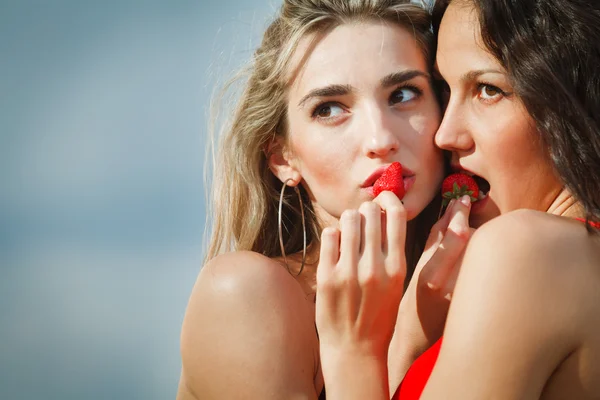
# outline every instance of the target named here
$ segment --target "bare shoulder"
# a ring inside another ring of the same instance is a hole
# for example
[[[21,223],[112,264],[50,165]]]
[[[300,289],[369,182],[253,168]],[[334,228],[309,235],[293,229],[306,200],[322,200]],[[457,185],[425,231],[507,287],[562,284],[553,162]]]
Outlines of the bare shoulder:
[[[532,210],[517,210],[498,217],[485,224],[475,232],[467,250],[474,258],[487,257],[487,262],[506,264],[509,269],[517,269],[517,273],[524,273],[519,268],[525,266],[533,272],[536,267],[548,269],[557,268],[564,271],[566,266],[586,264],[598,257],[599,243],[596,236],[590,236],[583,224],[575,220]]]
[[[600,302],[600,244],[597,235],[590,235],[582,224],[573,220],[528,210],[505,214],[487,223],[475,232],[467,247],[451,303],[439,358],[422,398],[539,398],[547,383],[560,366],[566,373],[562,375],[575,380],[583,370],[576,360],[569,367],[564,361],[588,348],[592,350],[584,354],[592,360],[596,357],[600,343],[592,344],[592,338],[598,338]],[[588,368],[587,376],[597,372]]]
[[[576,220],[531,210],[519,210],[500,216],[485,224],[475,232],[467,247],[455,293],[463,292],[481,299],[492,315],[508,314],[518,326],[538,330],[546,326],[548,332],[557,332],[575,341],[580,340],[592,310],[589,306],[573,308],[573,304],[598,304],[600,289],[600,240],[598,235],[590,235],[584,225]],[[465,308],[473,307],[464,302]]]
[[[246,251],[238,251],[219,255],[204,266],[199,275],[194,291],[205,290],[215,296],[223,296],[246,300],[252,300],[256,297],[262,297],[266,295],[283,295],[286,300],[294,301],[298,295],[302,295],[301,289],[297,282],[280,263],[256,252]]]
[[[318,351],[314,321],[314,311],[297,281],[276,261],[254,252],[234,252],[218,256],[202,268],[192,292],[184,320],[181,337],[181,351],[183,366],[183,379],[190,392],[200,393],[202,398],[236,398],[243,395],[259,398],[286,398],[285,391],[307,392],[307,399],[314,393],[315,355]]]
[[[526,239],[535,242],[536,239],[541,238],[548,239],[561,237],[564,229],[581,226],[582,224],[565,217],[560,217],[543,212],[525,209],[510,212],[499,216],[484,224],[481,228],[475,232],[479,235],[496,235],[501,234],[513,236],[518,235],[520,240]]]

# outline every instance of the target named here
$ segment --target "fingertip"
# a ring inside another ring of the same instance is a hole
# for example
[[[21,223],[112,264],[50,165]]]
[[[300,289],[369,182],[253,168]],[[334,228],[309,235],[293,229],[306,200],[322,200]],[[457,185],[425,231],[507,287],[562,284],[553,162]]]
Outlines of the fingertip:
[[[402,200],[399,199],[393,192],[389,191],[383,191],[372,201],[377,204],[384,210],[391,207],[399,204],[403,204]]]
[[[359,210],[360,214],[365,215],[371,215],[378,214],[382,211],[382,207],[377,202],[373,201],[367,201],[369,202],[364,202],[360,205]]]
[[[334,227],[328,227],[323,230],[322,237],[324,237],[332,243],[338,245],[339,245],[339,241],[340,239],[341,233],[339,229]]]
[[[346,209],[348,210],[344,210],[340,218],[340,224],[343,225],[345,221],[346,222],[351,223],[356,222],[356,220],[358,220],[360,215],[358,210],[354,209]]]
[[[337,228],[331,227],[327,227],[322,230],[321,236],[321,256],[329,260],[332,260],[334,255],[336,256],[339,249],[340,232]]]
[[[468,207],[472,206],[471,205],[471,199],[469,195],[465,195],[460,198],[460,202],[464,205]]]
[[[334,227],[327,227],[323,229],[321,236],[323,238],[331,238],[335,237],[339,235],[339,229],[338,229]]]

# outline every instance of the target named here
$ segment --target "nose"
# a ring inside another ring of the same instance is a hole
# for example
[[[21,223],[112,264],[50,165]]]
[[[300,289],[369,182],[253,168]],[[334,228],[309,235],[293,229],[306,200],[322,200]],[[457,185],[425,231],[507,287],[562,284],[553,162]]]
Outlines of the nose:
[[[435,143],[439,148],[453,152],[462,152],[470,150],[474,146],[474,142],[470,133],[467,118],[467,113],[460,104],[453,104],[450,102],[444,113],[442,121],[435,135]]]
[[[398,127],[394,125],[385,111],[374,106],[367,110],[365,121],[364,132],[369,132],[365,137],[365,152],[369,158],[380,158],[388,156],[397,152],[400,145],[397,133]]]

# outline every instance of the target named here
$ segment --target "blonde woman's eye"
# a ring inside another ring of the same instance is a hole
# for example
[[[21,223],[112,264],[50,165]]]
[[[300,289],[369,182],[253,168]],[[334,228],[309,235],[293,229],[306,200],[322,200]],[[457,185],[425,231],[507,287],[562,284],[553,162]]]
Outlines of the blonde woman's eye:
[[[390,100],[390,104],[405,103],[415,99],[421,95],[422,91],[415,87],[410,87],[406,86],[398,89],[394,91],[391,95]]]
[[[344,112],[344,109],[340,106],[334,103],[327,103],[317,106],[313,112],[312,116],[316,118],[331,118],[336,117],[340,115]]]

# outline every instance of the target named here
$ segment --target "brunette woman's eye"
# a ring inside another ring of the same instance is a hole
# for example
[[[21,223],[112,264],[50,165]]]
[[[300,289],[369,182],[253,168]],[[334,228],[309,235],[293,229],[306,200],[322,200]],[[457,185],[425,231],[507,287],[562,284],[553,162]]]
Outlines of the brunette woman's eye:
[[[478,97],[482,100],[487,102],[500,100],[499,99],[507,94],[499,88],[495,86],[488,84],[483,83],[478,85]]]

